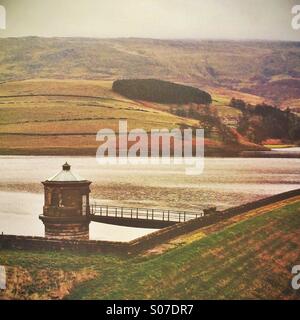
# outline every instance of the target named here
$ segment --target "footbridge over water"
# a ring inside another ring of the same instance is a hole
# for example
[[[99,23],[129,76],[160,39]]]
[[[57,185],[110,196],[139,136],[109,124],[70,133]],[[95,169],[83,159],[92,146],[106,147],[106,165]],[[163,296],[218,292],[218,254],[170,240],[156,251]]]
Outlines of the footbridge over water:
[[[179,211],[159,209],[139,208],[127,207],[109,206],[97,204],[92,204],[89,206],[90,212],[89,216],[91,221],[98,222],[109,224],[141,228],[151,228],[158,229],[173,225],[177,223],[185,222],[194,219],[204,216],[206,214],[202,211],[197,212],[183,211]]]

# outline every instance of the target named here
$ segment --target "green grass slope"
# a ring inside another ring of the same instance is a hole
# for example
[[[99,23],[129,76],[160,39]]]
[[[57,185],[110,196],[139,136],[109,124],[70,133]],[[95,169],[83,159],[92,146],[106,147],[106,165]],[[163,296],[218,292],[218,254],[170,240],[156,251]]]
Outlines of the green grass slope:
[[[17,266],[27,269],[34,279],[34,275],[40,270],[61,270],[65,271],[80,270],[87,268],[97,273],[93,280],[83,282],[75,287],[66,298],[73,299],[300,299],[299,293],[291,288],[291,270],[293,265],[300,264],[300,245],[299,241],[300,223],[300,204],[297,202],[261,215],[253,217],[226,227],[220,231],[212,233],[200,239],[177,247],[157,256],[141,256],[127,259],[106,255],[87,255],[47,252],[41,253],[0,250],[0,265]],[[46,285],[42,290],[38,283],[31,283],[29,288],[34,291],[37,286],[43,291],[48,290]],[[29,289],[25,285],[23,292]]]

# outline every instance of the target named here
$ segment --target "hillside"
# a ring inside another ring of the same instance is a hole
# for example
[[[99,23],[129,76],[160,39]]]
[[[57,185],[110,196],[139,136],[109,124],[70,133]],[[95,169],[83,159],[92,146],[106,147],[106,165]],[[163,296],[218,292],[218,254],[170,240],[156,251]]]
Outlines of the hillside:
[[[31,80],[3,82],[0,86],[0,110],[1,114],[0,123],[0,154],[45,154],[94,155],[101,142],[96,142],[96,133],[102,128],[110,128],[118,132],[118,121],[123,118],[128,120],[129,129],[136,128],[142,128],[147,131],[153,128],[165,128],[169,129],[191,127],[191,128],[204,127],[210,132],[206,137],[206,154],[235,154],[242,150],[254,149],[259,150],[260,146],[239,140],[219,121],[217,116],[213,114],[213,107],[195,104],[179,105],[159,104],[136,100],[131,100],[112,91],[112,81],[80,80],[35,79]],[[175,109],[199,110],[183,116],[177,114],[177,112],[171,112]],[[214,101],[218,106],[218,110],[222,110],[223,100],[217,96],[213,97]],[[226,141],[227,134],[229,137]]]
[[[223,222],[197,231],[190,235],[186,235],[184,240],[173,241],[173,245],[160,252],[128,258],[99,254],[84,254],[64,252],[39,252],[0,250],[0,264],[5,266],[9,272],[6,298],[33,299],[41,298],[46,299],[70,298],[75,299],[299,299],[299,293],[292,289],[290,284],[292,278],[291,267],[300,263],[300,247],[299,240],[300,218],[299,198],[289,203],[283,203],[247,213],[243,218],[237,216],[231,221]]]
[[[125,39],[58,38],[48,38],[29,37],[25,38],[14,38],[0,39],[0,81],[7,81],[24,79],[41,78],[112,80],[127,78],[154,78],[192,85],[203,89],[207,86],[251,93],[270,100],[274,103],[282,105],[289,99],[291,108],[299,106],[300,52],[299,42],[225,41],[162,40],[129,38]]]
[[[278,42],[214,41],[133,39],[43,38],[0,38],[0,136],[0,154],[47,154],[94,155],[99,144],[95,139],[96,131],[105,128],[117,129],[118,120],[127,118],[130,128],[142,128],[148,131],[153,128],[205,128],[205,155],[234,156],[245,150],[264,150],[260,143],[276,138],[279,144],[290,145],[300,143],[297,139],[289,139],[276,135],[270,135],[269,131],[261,134],[265,126],[263,119],[253,119],[255,128],[259,131],[254,138],[250,130],[240,130],[242,111],[230,106],[231,98],[241,99],[251,105],[267,103],[299,114],[300,98],[299,85],[300,73],[300,43]],[[149,81],[154,78],[165,83],[196,87],[197,94],[205,90],[212,98],[211,106],[206,106],[206,101],[191,99],[190,93],[178,96],[172,90],[172,97],[153,100],[137,95],[130,95],[112,90],[112,82],[121,79],[145,79]],[[186,99],[179,102],[174,97],[182,99]]]
[[[146,131],[153,127],[162,128],[166,127],[170,128],[177,127],[182,123],[193,126],[197,121],[183,119],[160,111],[147,108],[137,102],[131,101],[112,92],[111,87],[111,82],[92,81],[34,80],[32,81],[11,82],[0,85],[0,107],[2,115],[0,122],[0,134],[6,139],[1,139],[1,152],[17,153],[64,154],[95,154],[96,148],[101,144],[96,141],[96,133],[102,128],[111,128],[118,131],[118,120],[127,118],[130,128],[143,127]]]

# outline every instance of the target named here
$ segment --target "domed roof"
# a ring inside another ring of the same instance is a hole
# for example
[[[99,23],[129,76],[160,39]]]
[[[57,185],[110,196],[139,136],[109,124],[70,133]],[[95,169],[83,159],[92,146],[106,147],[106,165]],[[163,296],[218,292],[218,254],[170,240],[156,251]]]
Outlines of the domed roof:
[[[49,182],[83,182],[88,180],[84,179],[77,174],[73,173],[70,169],[71,169],[71,167],[67,162],[62,166],[62,170],[53,176],[47,179],[46,181]]]

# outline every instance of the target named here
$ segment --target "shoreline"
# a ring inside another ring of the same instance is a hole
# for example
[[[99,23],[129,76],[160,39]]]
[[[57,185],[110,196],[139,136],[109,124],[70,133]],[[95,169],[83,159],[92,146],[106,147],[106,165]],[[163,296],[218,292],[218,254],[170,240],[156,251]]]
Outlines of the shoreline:
[[[36,150],[29,150],[11,149],[9,150],[0,148],[0,156],[42,156],[61,157],[65,156],[80,157],[96,157],[96,153],[94,148],[85,148],[81,149],[75,148],[54,149],[50,150],[42,150],[44,149]],[[232,151],[225,152],[221,152],[211,151],[205,152],[204,158],[289,158],[300,159],[300,150],[295,152],[281,152],[280,149],[277,151],[252,151],[230,152]]]

